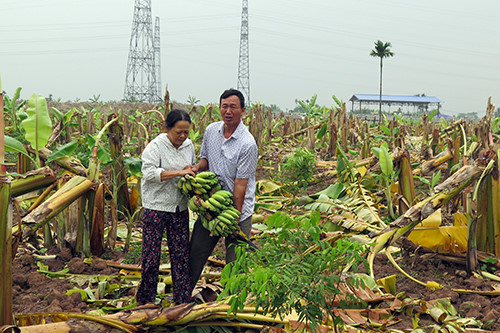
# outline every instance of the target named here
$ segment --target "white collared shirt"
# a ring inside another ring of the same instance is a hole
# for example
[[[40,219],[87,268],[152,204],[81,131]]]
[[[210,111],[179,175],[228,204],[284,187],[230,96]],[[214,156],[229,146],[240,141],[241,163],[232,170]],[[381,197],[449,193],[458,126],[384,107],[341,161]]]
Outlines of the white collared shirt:
[[[147,145],[142,154],[142,178],[141,182],[142,202],[144,208],[168,212],[175,212],[177,206],[181,212],[187,209],[188,198],[180,192],[177,186],[180,177],[175,177],[161,182],[161,172],[169,170],[182,170],[188,165],[193,165],[196,161],[194,146],[190,139],[186,139],[178,149],[174,147],[165,133],[161,133]]]

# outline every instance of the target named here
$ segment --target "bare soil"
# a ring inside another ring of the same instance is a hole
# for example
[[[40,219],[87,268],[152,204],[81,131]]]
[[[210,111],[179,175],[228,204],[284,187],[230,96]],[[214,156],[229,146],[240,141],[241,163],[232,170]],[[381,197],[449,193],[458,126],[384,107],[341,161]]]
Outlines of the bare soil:
[[[427,301],[444,298],[449,298],[451,303],[462,317],[471,317],[483,322],[485,330],[500,331],[500,296],[487,296],[471,293],[460,293],[454,290],[462,289],[473,291],[492,291],[495,287],[495,283],[472,276],[468,276],[463,265],[439,259],[435,254],[412,252],[415,248],[409,248],[397,260],[399,265],[407,272],[415,278],[423,282],[434,281],[444,286],[444,288],[433,291],[401,275],[386,258],[383,254],[377,256],[374,267],[375,277],[380,278],[397,274],[397,293],[404,292],[406,296],[414,299]],[[87,312],[93,309],[91,304],[83,302],[79,293],[74,293],[67,297],[65,292],[76,285],[70,279],[50,278],[39,272],[37,262],[42,262],[48,265],[51,272],[56,272],[68,267],[70,273],[79,274],[87,274],[118,275],[118,268],[108,267],[105,260],[95,257],[91,264],[85,263],[81,258],[73,257],[69,251],[53,248],[48,251],[47,255],[55,255],[55,259],[38,259],[25,249],[20,249],[13,263],[13,310],[16,315],[53,312]],[[393,313],[401,321],[389,328],[395,329],[408,329],[412,327],[411,319],[419,310],[415,309],[411,315],[403,313]],[[419,325],[423,326],[434,321],[427,315],[421,315]],[[124,257],[121,251],[106,255],[116,261],[120,261]],[[131,298],[135,293],[135,288],[128,290],[128,294]],[[388,303],[379,307],[389,306]],[[219,251],[219,256],[224,254]]]

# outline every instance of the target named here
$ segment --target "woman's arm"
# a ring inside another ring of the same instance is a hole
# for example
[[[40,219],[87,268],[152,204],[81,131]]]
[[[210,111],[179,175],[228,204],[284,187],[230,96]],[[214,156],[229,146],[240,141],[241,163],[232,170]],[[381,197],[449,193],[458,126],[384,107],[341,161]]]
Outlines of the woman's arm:
[[[163,181],[176,177],[181,177],[187,174],[192,174],[190,175],[195,176],[195,172],[193,170],[186,168],[182,170],[169,170],[161,172],[160,176],[160,180]]]

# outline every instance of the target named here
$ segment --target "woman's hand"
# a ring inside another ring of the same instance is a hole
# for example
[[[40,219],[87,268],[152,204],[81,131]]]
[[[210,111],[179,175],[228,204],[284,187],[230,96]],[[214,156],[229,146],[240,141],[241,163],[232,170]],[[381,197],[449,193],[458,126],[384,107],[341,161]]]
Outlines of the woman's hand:
[[[193,176],[194,175],[198,172],[198,169],[196,165],[188,165],[183,169],[185,170],[189,170],[193,172]]]
[[[195,166],[188,165],[182,170],[181,171],[181,176],[186,176],[184,175],[189,174],[193,176],[196,176],[197,169],[193,168]]]

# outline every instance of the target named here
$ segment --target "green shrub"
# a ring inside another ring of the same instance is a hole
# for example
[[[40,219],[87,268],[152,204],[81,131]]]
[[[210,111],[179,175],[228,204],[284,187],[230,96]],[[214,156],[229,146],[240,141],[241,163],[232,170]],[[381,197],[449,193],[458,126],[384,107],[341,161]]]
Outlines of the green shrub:
[[[305,148],[300,147],[295,150],[295,152],[286,156],[285,156],[282,168],[284,175],[285,186],[290,192],[295,193],[306,188],[309,184],[316,170],[315,159],[315,153]]]
[[[325,310],[331,315],[336,326],[342,323],[340,317],[336,318],[331,308],[334,301],[341,293],[340,285],[354,286],[363,285],[362,280],[356,274],[343,274],[344,270],[349,267],[355,272],[360,263],[367,263],[362,254],[365,249],[363,245],[341,238],[332,245],[326,240],[321,238],[322,231],[318,224],[321,215],[316,211],[309,217],[301,217],[293,218],[279,212],[268,218],[269,226],[277,233],[268,233],[259,240],[260,250],[252,251],[243,246],[237,248],[237,260],[231,265],[227,265],[222,272],[221,282],[225,288],[220,298],[227,297],[231,308],[229,312],[236,313],[244,307],[248,295],[254,295],[252,301],[257,311],[262,310],[264,314],[271,313],[282,318],[294,310],[299,316],[299,320],[312,326],[312,330],[325,319]],[[341,308],[358,307],[363,303],[353,294],[347,294],[345,299],[339,299]]]

